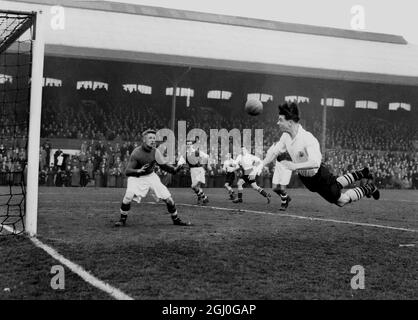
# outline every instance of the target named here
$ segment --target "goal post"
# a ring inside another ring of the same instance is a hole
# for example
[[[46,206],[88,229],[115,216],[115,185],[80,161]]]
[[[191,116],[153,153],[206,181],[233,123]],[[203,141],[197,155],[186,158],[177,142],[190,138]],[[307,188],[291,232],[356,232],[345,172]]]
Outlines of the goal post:
[[[39,164],[39,151],[40,145],[41,123],[43,75],[44,59],[44,40],[43,36],[44,18],[41,10],[35,13],[33,29],[32,41],[32,64],[31,77],[30,100],[29,122],[28,143],[28,155],[26,201],[26,206],[25,210],[26,215],[25,230],[30,236],[36,235],[37,231],[38,201],[38,186]]]
[[[42,11],[34,12],[13,11],[0,9],[0,150],[1,154],[0,165],[0,235],[26,233],[33,237],[37,232],[38,192],[39,158],[41,125],[42,95],[44,56],[44,41],[43,36],[44,20]]]

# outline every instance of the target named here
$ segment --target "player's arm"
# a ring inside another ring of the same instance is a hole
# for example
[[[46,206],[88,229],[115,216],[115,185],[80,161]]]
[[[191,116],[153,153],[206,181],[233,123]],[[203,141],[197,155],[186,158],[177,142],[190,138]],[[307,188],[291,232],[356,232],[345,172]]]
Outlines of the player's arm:
[[[182,164],[177,166],[170,165],[164,158],[161,152],[157,149],[155,153],[155,158],[160,168],[165,171],[172,174],[176,174],[179,170],[180,171],[183,165]]]
[[[249,179],[254,179],[255,177],[261,173],[264,166],[264,162],[262,160],[255,156],[253,156],[253,169],[249,176],[251,178]]]
[[[279,154],[284,153],[287,151],[285,143],[285,139],[288,138],[288,135],[284,133],[280,138],[278,142],[273,144],[268,150],[265,158],[263,161],[263,167],[267,166],[269,164],[276,159]]]
[[[144,166],[139,169],[135,169],[135,168],[137,165],[137,160],[135,154],[136,153],[132,153],[130,157],[125,171],[125,175],[129,177],[129,176],[138,177],[145,172],[147,167],[149,167],[149,164],[144,165]]]

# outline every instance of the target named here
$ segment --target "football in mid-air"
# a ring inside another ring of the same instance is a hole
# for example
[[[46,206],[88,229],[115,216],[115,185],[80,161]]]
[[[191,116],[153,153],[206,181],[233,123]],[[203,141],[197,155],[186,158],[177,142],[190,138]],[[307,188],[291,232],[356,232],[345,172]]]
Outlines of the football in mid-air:
[[[249,115],[254,116],[259,115],[263,110],[263,105],[261,101],[257,99],[248,99],[245,105],[245,110]]]

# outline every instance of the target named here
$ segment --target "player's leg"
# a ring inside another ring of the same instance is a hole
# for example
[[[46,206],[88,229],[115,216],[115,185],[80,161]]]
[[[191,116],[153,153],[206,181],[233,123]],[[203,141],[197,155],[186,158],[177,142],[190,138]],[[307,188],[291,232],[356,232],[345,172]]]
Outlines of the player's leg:
[[[264,197],[267,199],[267,203],[271,203],[270,202],[271,195],[264,190],[264,189],[257,185],[256,181],[254,180],[249,180],[249,183],[253,189],[259,193]]]
[[[230,182],[225,182],[224,186],[227,191],[229,195],[229,199],[232,200],[234,199],[234,192],[230,184],[228,183]]]
[[[347,190],[344,194],[340,191],[342,190],[341,177],[336,177],[329,171],[327,167],[321,165],[321,166],[316,175],[312,177],[306,177],[300,176],[301,180],[310,191],[316,192],[322,196],[326,200],[339,206],[343,206],[354,201],[358,201],[365,196],[372,196],[377,200],[380,196],[379,190],[371,182],[363,186]],[[361,175],[364,178],[369,178],[369,173],[367,168],[362,170]],[[359,172],[354,172],[358,175],[354,179],[361,179]]]
[[[133,199],[134,195],[135,194],[127,190],[123,198],[120,209],[120,219],[115,224],[115,226],[124,226],[126,223],[127,218],[131,207],[131,203]]]
[[[284,211],[285,210],[286,210],[291,200],[290,196],[286,193],[286,188],[289,183],[291,178],[292,172],[284,167],[280,162],[276,162],[275,170],[274,172],[272,181],[273,191],[280,196],[281,202],[281,206],[280,210]]]
[[[191,224],[190,222],[186,222],[182,221],[178,215],[175,203],[171,196],[163,200],[162,198],[162,200],[166,203],[167,209],[170,214],[174,225],[183,226],[190,226]]]
[[[237,183],[238,195],[238,197],[232,201],[234,202],[232,203],[242,203],[243,201],[243,186],[245,183],[245,181],[241,178],[240,178]]]
[[[370,174],[369,169],[370,168],[366,167],[359,171],[354,171],[346,174],[337,178],[337,182],[341,185],[341,188],[344,188],[353,183],[362,179],[372,179],[372,175]]]
[[[291,197],[287,194],[286,189],[287,186],[285,185],[277,184],[273,184],[272,187],[273,187],[273,191],[280,197],[281,201],[281,206],[280,210],[284,211],[286,210],[288,206],[290,201],[291,201]]]
[[[346,192],[342,193],[336,204],[341,207],[349,203],[353,202],[358,201],[365,196],[368,197],[372,196],[377,201],[380,197],[380,193],[377,187],[372,183],[367,183],[367,184],[347,190]]]
[[[144,197],[147,195],[149,188],[149,184],[147,180],[143,178],[129,177],[126,191],[121,204],[120,211],[120,219],[115,224],[115,226],[125,226],[129,211],[130,211],[132,201],[134,200],[140,203],[142,197]]]
[[[162,199],[166,204],[168,213],[170,213],[172,220],[174,225],[188,226],[192,224],[189,222],[183,222],[178,216],[178,215],[175,203],[168,188],[163,184],[157,174],[154,173],[150,175],[150,187],[155,195],[158,199]]]
[[[192,178],[192,188],[196,194],[198,198],[198,203],[199,205],[202,200],[203,205],[209,202],[207,195],[204,192],[201,186],[203,184],[205,184],[205,173],[204,168],[200,167],[198,168],[194,168],[191,170]]]
[[[235,199],[235,193],[232,187],[233,182],[234,178],[234,174],[230,172],[226,174],[226,180],[224,186],[228,192],[230,201]]]
[[[200,183],[198,182],[193,182],[192,180],[192,184],[191,187],[195,194],[196,194],[198,203],[200,202],[200,198],[199,193],[201,189],[200,188]]]

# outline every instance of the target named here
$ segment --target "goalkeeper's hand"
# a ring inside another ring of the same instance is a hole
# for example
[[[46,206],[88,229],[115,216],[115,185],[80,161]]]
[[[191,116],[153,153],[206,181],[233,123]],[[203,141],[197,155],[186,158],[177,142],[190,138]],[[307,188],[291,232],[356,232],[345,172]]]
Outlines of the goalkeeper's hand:
[[[146,171],[150,166],[150,164],[145,164],[145,165],[141,167],[142,168],[136,170],[135,175],[137,177],[138,177],[145,173]]]

